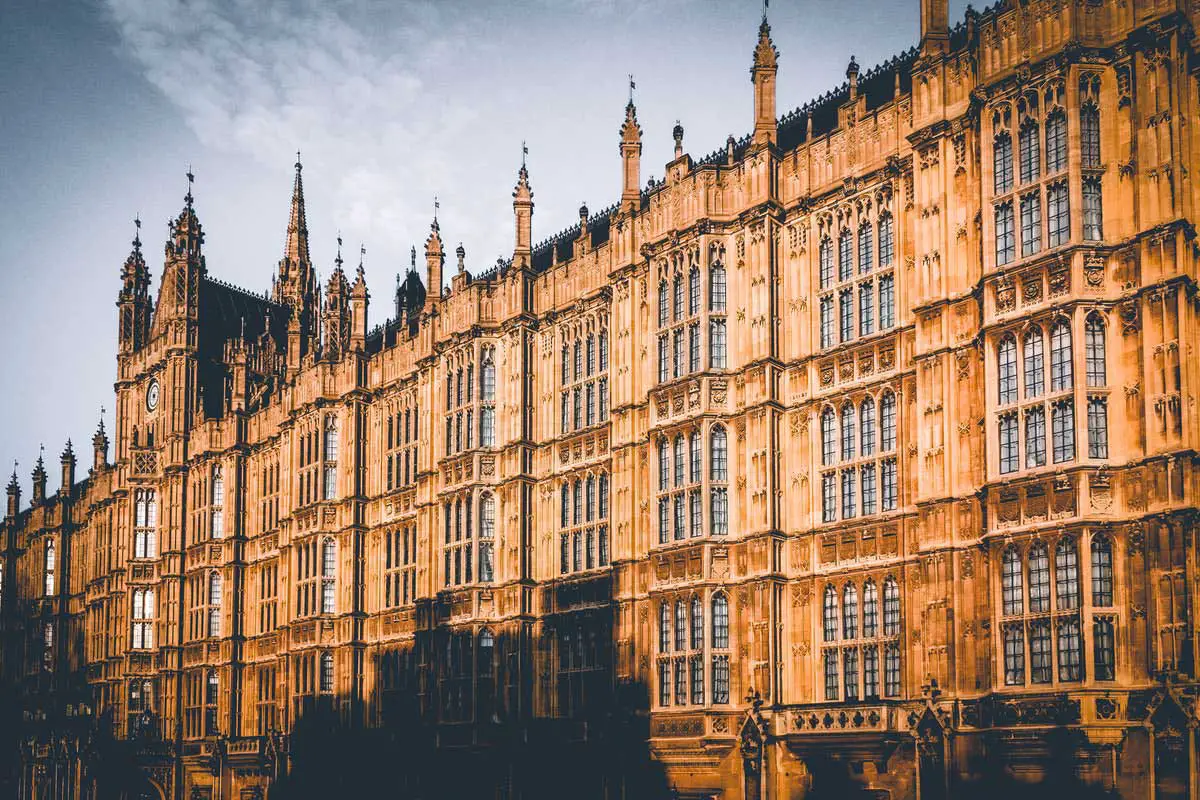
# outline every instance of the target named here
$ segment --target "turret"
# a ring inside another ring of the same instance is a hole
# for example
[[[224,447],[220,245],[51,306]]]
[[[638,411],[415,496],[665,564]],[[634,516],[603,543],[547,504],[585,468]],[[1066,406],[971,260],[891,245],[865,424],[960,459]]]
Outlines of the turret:
[[[175,220],[170,223],[170,237],[165,246],[165,263],[151,336],[164,332],[169,321],[181,319],[196,321],[199,315],[199,289],[201,280],[206,274],[206,266],[202,251],[204,235],[193,205],[192,191],[194,176],[190,170],[187,174],[188,188],[183,209]]]
[[[619,132],[621,138],[619,148],[622,161],[622,176],[623,184],[621,206],[622,212],[634,212],[638,208],[640,196],[640,157],[642,149],[641,139],[642,131],[636,117],[636,108],[633,103],[632,93],[626,107],[626,116]]]
[[[587,252],[590,248],[591,244],[590,233],[588,225],[589,210],[586,204],[582,204],[579,209],[580,227],[580,233],[574,245],[575,256],[579,256]]]
[[[527,168],[523,158],[518,174],[518,180],[513,192],[513,206],[515,218],[515,243],[513,261],[513,268],[529,267],[532,252],[531,239],[531,221],[533,209],[532,193],[528,178]]]
[[[131,252],[125,261],[121,274],[122,286],[118,297],[119,347],[122,354],[136,352],[145,345],[149,337],[152,313],[152,302],[149,295],[150,275],[141,250],[140,231],[141,219],[135,219],[135,234]]]
[[[753,145],[757,147],[775,143],[777,134],[776,111],[776,78],[778,53],[770,37],[770,28],[765,13],[759,28],[759,37],[754,53],[753,65],[750,72],[754,90],[754,120]]]
[[[93,464],[93,471],[99,471],[103,469],[107,466],[107,459],[109,440],[106,434],[103,418],[102,416],[92,440],[94,453]]]
[[[440,299],[442,291],[442,267],[444,263],[444,252],[439,230],[439,224],[435,216],[431,224],[431,231],[426,241],[425,246],[428,286],[428,290],[425,302],[425,310],[430,310],[438,299]]]
[[[10,520],[15,518],[19,512],[20,508],[20,487],[17,475],[17,469],[14,463],[14,469],[7,487],[7,516]]]
[[[360,259],[356,272],[356,277],[350,292],[350,349],[355,352],[360,352],[364,349],[367,330],[367,316],[369,300],[369,295],[365,281],[365,274],[362,259],[365,254],[365,247],[360,247]]]
[[[44,453],[40,451],[38,459],[32,472],[32,492],[31,501],[34,506],[38,505],[46,499],[47,475],[44,465]]]
[[[949,48],[949,0],[921,0],[920,13],[921,32],[920,45],[920,56],[925,57],[945,53]]]
[[[76,458],[71,440],[69,438],[64,449],[60,456],[61,472],[61,478],[60,495],[69,496],[75,483]]]
[[[858,93],[858,86],[859,66],[854,56],[852,54],[846,71],[846,75],[848,83],[849,95],[849,99],[852,104],[857,99]]]
[[[287,359],[289,374],[294,374],[299,368],[301,359],[315,349],[317,337],[318,291],[314,269],[311,264],[302,180],[302,165],[297,152],[293,190],[283,258],[279,262],[278,274],[274,285],[275,301],[289,307],[291,311],[288,327]]]
[[[324,357],[329,360],[339,360],[350,348],[351,315],[350,306],[350,287],[344,272],[341,251],[342,240],[339,235],[337,242],[337,252],[333,270],[326,287],[324,315]]]
[[[678,119],[672,131],[674,142],[674,158],[679,160],[683,155],[683,143],[684,129]]]

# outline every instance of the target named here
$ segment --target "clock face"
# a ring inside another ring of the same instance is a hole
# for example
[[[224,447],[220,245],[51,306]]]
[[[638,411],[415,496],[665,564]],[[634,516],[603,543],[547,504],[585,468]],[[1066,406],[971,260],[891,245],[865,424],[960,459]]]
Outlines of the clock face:
[[[146,397],[146,405],[148,410],[152,411],[156,409],[159,401],[159,384],[157,380],[153,380],[148,387]]]

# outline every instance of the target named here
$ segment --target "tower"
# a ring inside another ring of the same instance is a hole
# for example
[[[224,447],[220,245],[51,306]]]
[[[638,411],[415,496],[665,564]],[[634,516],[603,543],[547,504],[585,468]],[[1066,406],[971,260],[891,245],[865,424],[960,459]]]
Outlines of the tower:
[[[289,375],[294,375],[300,366],[301,359],[312,351],[317,340],[318,288],[310,257],[302,179],[302,165],[297,152],[293,190],[283,258],[280,260],[274,288],[274,300],[290,308],[287,338],[287,362]]]
[[[60,456],[61,472],[61,480],[60,493],[64,496],[69,496],[74,486],[75,481],[76,459],[71,440],[69,438],[64,449]]]
[[[170,236],[165,245],[163,274],[151,334],[156,336],[172,328],[171,322],[184,320],[195,323],[198,319],[200,282],[207,272],[202,250],[204,234],[194,209],[192,191],[194,176],[189,168],[188,187],[184,207],[176,219],[170,223]],[[186,333],[177,334],[180,343],[186,343]]]
[[[753,65],[750,72],[754,90],[754,119],[753,142],[755,147],[775,144],[777,132],[776,113],[776,80],[778,52],[772,43],[769,24],[764,13],[759,29],[759,37],[754,52]]]
[[[7,486],[7,517],[14,520],[20,509],[20,486],[17,474],[16,466],[14,463],[14,468],[9,482]]]
[[[428,291],[425,301],[426,310],[432,309],[434,303],[441,297],[442,289],[442,267],[445,261],[443,246],[440,237],[440,227],[435,215],[431,225],[431,231],[425,243],[425,248],[428,282]]]
[[[122,286],[118,296],[119,346],[121,354],[135,352],[145,345],[149,337],[153,305],[149,295],[150,276],[141,250],[140,231],[140,219],[135,219],[136,230],[131,251],[124,264],[121,272]]]
[[[532,251],[531,240],[531,219],[533,211],[532,191],[529,183],[526,165],[523,158],[518,174],[518,180],[513,192],[513,206],[515,218],[515,243],[513,259],[513,267],[520,268],[529,266]]]
[[[640,193],[640,157],[642,149],[641,139],[642,131],[636,117],[636,108],[631,97],[626,107],[626,117],[620,129],[620,141],[619,150],[622,161],[622,170],[623,188],[620,208],[624,212],[633,212],[638,208]]]
[[[107,466],[107,460],[109,441],[106,432],[102,416],[92,440],[94,453],[93,466],[93,471],[99,471]]]
[[[356,272],[355,280],[350,290],[350,337],[349,344],[351,351],[360,352],[364,349],[367,330],[367,316],[369,300],[369,294],[365,281],[365,273],[362,260],[366,248],[360,248],[360,259]]]
[[[351,321],[350,314],[350,288],[344,272],[341,254],[341,238],[339,237],[334,269],[329,279],[325,293],[324,324],[324,343],[323,356],[329,360],[338,360],[349,350]]]
[[[44,454],[40,452],[39,456],[31,475],[32,479],[32,491],[31,500],[32,504],[36,506],[46,499],[47,475],[44,465]]]

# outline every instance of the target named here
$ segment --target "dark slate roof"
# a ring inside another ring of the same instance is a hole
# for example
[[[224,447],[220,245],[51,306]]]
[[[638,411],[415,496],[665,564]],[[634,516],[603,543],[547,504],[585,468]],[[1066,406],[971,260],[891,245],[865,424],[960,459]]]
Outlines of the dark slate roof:
[[[205,276],[200,283],[199,310],[201,319],[199,349],[202,356],[218,361],[223,360],[225,341],[243,336],[248,341],[256,341],[266,329],[279,349],[285,349],[289,309],[266,298]]]

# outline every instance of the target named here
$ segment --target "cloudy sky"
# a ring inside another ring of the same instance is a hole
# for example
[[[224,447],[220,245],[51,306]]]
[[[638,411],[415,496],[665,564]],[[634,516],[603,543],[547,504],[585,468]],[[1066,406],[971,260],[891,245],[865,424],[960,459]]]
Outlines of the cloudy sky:
[[[756,0],[174,0],[1,0],[0,10],[0,299],[1,367],[7,387],[0,396],[0,465],[7,476],[15,459],[28,498],[28,473],[44,442],[55,489],[58,455],[69,435],[86,466],[101,405],[111,430],[118,278],[139,215],[156,293],[168,220],[181,207],[189,163],[196,174],[195,194],[210,275],[259,291],[266,289],[283,247],[295,151],[302,152],[312,255],[323,277],[329,274],[340,229],[352,264],[362,243],[373,302],[371,325],[380,322],[411,245],[423,243],[437,196],[443,235],[449,246],[465,245],[468,268],[478,272],[512,251],[511,192],[524,140],[535,198],[535,242],[573,224],[581,201],[597,211],[620,196],[618,137],[631,72],[644,136],[642,179],[661,175],[672,154],[671,127],[682,121],[687,151],[699,158],[750,128],[752,99],[748,73],[762,4]],[[780,62],[777,105],[782,113],[841,83],[851,53],[867,69],[917,42],[918,0],[776,0],[769,11]],[[965,3],[953,2],[951,19],[960,19]]]

